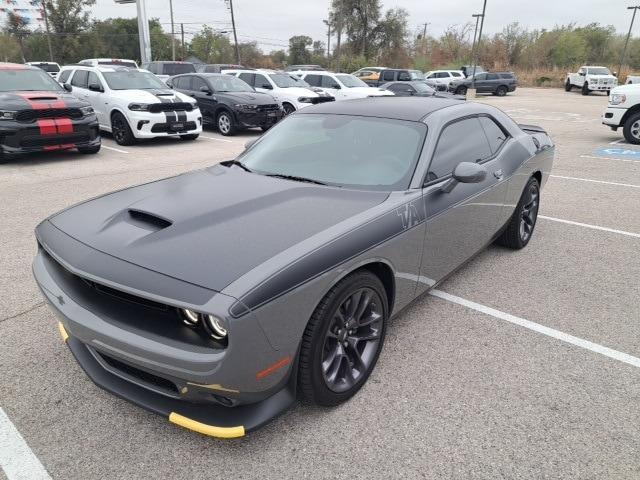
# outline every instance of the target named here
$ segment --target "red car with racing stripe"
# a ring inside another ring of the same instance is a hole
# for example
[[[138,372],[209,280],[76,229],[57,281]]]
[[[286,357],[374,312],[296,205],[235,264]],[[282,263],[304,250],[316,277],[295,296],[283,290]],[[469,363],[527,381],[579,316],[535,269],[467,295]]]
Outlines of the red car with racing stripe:
[[[101,142],[96,115],[90,104],[74,97],[41,69],[27,65],[0,63],[0,161],[21,153],[64,150],[76,148],[80,153],[93,154],[100,150]]]

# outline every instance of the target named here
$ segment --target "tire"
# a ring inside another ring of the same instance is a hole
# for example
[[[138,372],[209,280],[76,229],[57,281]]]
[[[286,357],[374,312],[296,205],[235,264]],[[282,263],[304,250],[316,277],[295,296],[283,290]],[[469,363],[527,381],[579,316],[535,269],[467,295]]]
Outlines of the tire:
[[[283,108],[285,115],[285,116],[290,115],[290,114],[295,112],[296,110],[296,109],[292,104],[288,103],[283,103]]]
[[[99,145],[91,147],[77,147],[78,152],[82,154],[96,154],[100,151],[101,147],[101,143]]]
[[[463,95],[466,96],[468,88],[464,86],[460,86],[455,90],[455,94],[459,95]]]
[[[199,134],[189,134],[185,135],[180,135],[181,140],[187,141],[191,141],[196,140],[199,136]]]
[[[640,111],[630,116],[625,122],[623,129],[623,134],[626,141],[632,144],[636,145],[640,145]]]
[[[586,82],[585,82],[582,88],[581,92],[583,96],[586,96],[590,94],[590,91],[588,87],[588,83]]]
[[[232,115],[228,111],[224,110],[218,114],[216,120],[216,124],[219,132],[224,136],[231,136],[235,134],[236,128],[234,120]]]
[[[353,396],[364,384],[373,370],[383,346],[389,309],[386,291],[379,278],[366,269],[349,275],[334,286],[325,296],[316,308],[308,323],[303,335],[299,359],[298,380],[299,391],[303,400],[325,406],[334,406],[344,402]]]
[[[507,226],[502,234],[495,242],[508,248],[516,250],[524,248],[529,242],[534,233],[540,202],[540,186],[536,178],[531,177],[526,185],[516,208]]]
[[[573,86],[568,78],[565,84],[565,91],[567,92],[571,92],[573,88]]]
[[[501,97],[506,96],[508,92],[508,88],[504,86],[500,86],[496,89],[495,94],[495,95]]]
[[[124,146],[128,146],[133,145],[136,141],[136,139],[132,132],[127,120],[124,115],[119,112],[115,112],[111,118],[111,122],[112,134],[115,141],[120,145]]]

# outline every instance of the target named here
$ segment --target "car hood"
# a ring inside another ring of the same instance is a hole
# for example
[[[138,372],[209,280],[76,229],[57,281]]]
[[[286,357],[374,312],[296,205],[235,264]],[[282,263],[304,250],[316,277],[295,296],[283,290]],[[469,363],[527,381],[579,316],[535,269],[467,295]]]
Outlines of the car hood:
[[[220,292],[233,281],[277,254],[333,225],[383,202],[389,195],[385,192],[370,192],[327,187],[273,178],[246,172],[236,167],[228,168],[220,165],[109,194],[77,205],[52,216],[49,220],[54,226],[79,241],[102,252],[153,271]]]
[[[123,90],[112,90],[109,95],[124,101],[139,103],[157,103],[165,101],[184,102],[193,102],[194,100],[186,95],[169,88],[164,89],[157,89],[141,90],[137,89]]]
[[[78,99],[69,93],[57,91],[14,91],[10,92],[0,92],[0,104],[4,110],[21,110],[37,108],[42,109],[44,105],[47,108],[78,108],[90,105],[86,102]]]
[[[232,101],[247,104],[256,104],[260,105],[265,104],[272,104],[275,102],[274,97],[270,95],[265,93],[257,92],[216,92],[215,96],[226,98]]]
[[[276,95],[288,95],[298,97],[315,97],[319,95],[309,88],[303,87],[289,87],[287,88],[279,88],[274,91]]]

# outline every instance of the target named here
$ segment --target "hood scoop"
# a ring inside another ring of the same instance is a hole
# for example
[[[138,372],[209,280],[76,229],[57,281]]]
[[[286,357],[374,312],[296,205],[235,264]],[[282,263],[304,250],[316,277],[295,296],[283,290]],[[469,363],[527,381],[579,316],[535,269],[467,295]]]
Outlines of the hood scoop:
[[[172,225],[173,222],[163,217],[151,213],[136,209],[128,209],[128,222],[138,227],[155,232],[166,228]]]

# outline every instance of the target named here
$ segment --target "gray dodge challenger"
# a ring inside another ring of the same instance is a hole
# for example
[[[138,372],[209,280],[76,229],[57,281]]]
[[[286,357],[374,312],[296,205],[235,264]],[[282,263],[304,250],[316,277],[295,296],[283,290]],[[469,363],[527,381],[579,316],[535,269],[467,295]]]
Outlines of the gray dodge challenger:
[[[513,250],[526,247],[533,234],[540,202],[540,192],[553,166],[554,144],[542,128],[518,124],[493,106],[451,99],[390,97],[328,103],[310,107],[288,117],[246,148],[236,159],[184,174],[115,192],[80,203],[46,219],[35,229],[39,249],[32,269],[42,292],[58,316],[60,333],[80,365],[98,386],[191,430],[221,438],[239,437],[265,424],[291,406],[296,398],[331,407],[347,400],[364,385],[376,364],[391,318],[494,241]]]

